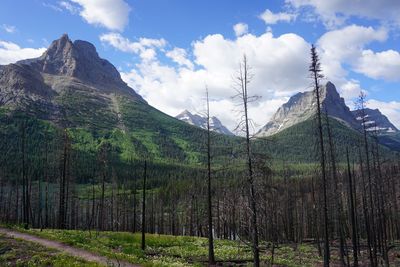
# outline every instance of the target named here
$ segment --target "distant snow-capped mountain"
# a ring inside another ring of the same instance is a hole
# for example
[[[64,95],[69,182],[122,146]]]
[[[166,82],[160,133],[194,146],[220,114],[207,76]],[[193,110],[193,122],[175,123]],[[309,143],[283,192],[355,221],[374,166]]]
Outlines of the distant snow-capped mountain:
[[[179,114],[174,118],[176,118],[189,124],[199,127],[203,129],[207,129],[207,118],[196,114],[193,114],[187,110],[185,110]],[[227,135],[233,135],[233,133],[226,128],[221,122],[219,119],[214,116],[210,118],[210,130],[219,133]]]

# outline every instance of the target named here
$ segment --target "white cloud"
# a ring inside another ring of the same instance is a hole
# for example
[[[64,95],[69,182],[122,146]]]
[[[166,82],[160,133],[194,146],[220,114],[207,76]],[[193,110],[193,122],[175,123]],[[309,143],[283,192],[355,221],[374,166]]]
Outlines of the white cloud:
[[[283,22],[290,22],[295,20],[297,16],[296,14],[283,12],[275,13],[274,13],[268,9],[266,9],[259,17],[267,24],[275,24],[282,21]]]
[[[17,31],[17,28],[15,26],[11,25],[3,24],[1,27],[2,29],[8,33],[13,33]]]
[[[187,58],[187,51],[181,48],[175,48],[172,50],[167,52],[166,55],[166,56],[170,58],[176,63],[180,66],[185,66],[189,68],[189,69],[193,69],[194,66],[192,62]]]
[[[359,56],[365,46],[370,43],[374,41],[379,41],[381,42],[386,40],[388,36],[387,32],[384,28],[376,29],[371,27],[367,27],[355,25],[351,25],[337,30],[330,31],[324,34],[318,41],[319,46],[323,49],[324,54],[331,59],[341,60],[347,58],[351,60]]]
[[[361,91],[366,91],[362,89],[359,81],[354,79],[350,79],[341,84],[340,88],[338,88],[340,91],[341,96],[345,99],[349,101],[358,97]],[[353,105],[353,103],[351,102],[347,102],[348,106],[352,107]]]
[[[334,82],[339,86],[344,85],[348,82],[346,79],[348,73],[347,67],[359,73],[368,74],[365,72],[361,72],[361,59],[367,45],[373,42],[382,42],[386,40],[388,36],[387,31],[383,28],[375,29],[371,27],[367,27],[355,25],[351,25],[340,29],[327,32],[321,36],[317,43],[320,53],[322,66],[326,77]]]
[[[247,33],[248,33],[248,25],[244,23],[238,23],[233,26],[233,27],[235,34],[237,37],[241,36]]]
[[[88,24],[100,25],[107,28],[111,30],[115,30],[122,31],[128,23],[129,17],[129,13],[131,9],[129,5],[123,0],[69,0],[81,6],[80,14]],[[66,6],[63,7],[66,8]]]
[[[387,116],[392,123],[398,128],[400,129],[400,103],[399,101],[395,101],[385,102],[373,99],[367,101],[367,107],[374,109],[376,108],[380,110],[383,114]]]
[[[312,7],[314,11],[328,27],[334,27],[342,25],[349,17],[354,16],[362,18],[382,20],[387,23],[392,23],[400,25],[400,18],[398,15],[400,11],[400,1],[396,0],[319,0],[286,0],[287,3],[296,8]]]
[[[246,52],[254,76],[250,86],[251,93],[262,97],[260,101],[250,106],[250,113],[258,128],[266,123],[281,104],[287,101],[292,94],[301,91],[309,90],[308,70],[310,45],[301,37],[292,33],[275,36],[270,31],[260,35],[245,34],[230,40],[220,34],[213,34],[193,42],[190,49],[175,48],[167,51],[165,39],[153,39],[141,38],[135,42],[115,33],[100,36],[102,41],[122,51],[140,55],[141,61],[130,70],[121,73],[124,80],[147,100],[153,106],[173,116],[185,109],[197,112],[203,110],[204,102],[204,90],[206,83],[210,91],[212,112],[230,129],[234,129],[238,116],[233,112],[235,105],[230,96],[234,95],[233,84],[233,77],[237,70],[242,56]],[[327,32],[316,42],[325,76],[335,84],[348,105],[352,106],[353,100],[363,88],[360,82],[349,75],[349,69],[371,77],[380,77],[391,65],[388,60],[389,56],[393,61],[397,63],[397,53],[369,52],[366,48],[371,42],[384,42],[388,36],[386,29],[351,25],[344,28]],[[151,50],[151,60],[143,56],[144,51]],[[177,65],[165,61],[165,57],[172,59]],[[374,71],[364,68],[368,64],[371,68],[378,67]],[[371,55],[380,58],[372,63]],[[394,76],[394,71],[384,79]]]
[[[389,50],[376,53],[371,50],[363,50],[361,56],[358,60],[355,67],[355,71],[356,71],[374,79],[382,79],[392,81],[400,81],[400,75],[399,77],[400,69],[400,53],[393,50]]]
[[[388,33],[385,28],[373,29],[375,28],[355,25],[351,25],[337,30],[333,30],[326,33],[318,40],[318,47],[321,52],[321,61],[323,65],[324,72],[328,78],[339,84],[346,84],[345,79],[349,70],[362,74],[373,79],[382,79],[388,81],[400,81],[400,52],[393,50],[389,50],[378,52],[366,48],[371,42],[382,42],[386,41],[388,37]]]
[[[33,58],[38,57],[43,54],[46,49],[44,48],[37,48],[39,49],[31,48],[22,48],[16,44],[14,43],[0,40],[0,65],[4,65],[12,63],[14,63],[17,61],[29,58]]]
[[[107,33],[109,34],[104,34],[100,36],[100,40],[104,43],[106,43],[112,46],[121,51],[136,54],[138,54],[143,60],[150,61],[156,58],[156,53],[155,49],[159,49],[164,47],[166,45],[166,41],[164,39],[160,39],[140,38],[137,42],[133,42],[118,33]]]
[[[176,61],[179,66],[175,67],[166,64],[157,59],[150,61],[143,60],[130,71],[121,74],[123,79],[143,96],[150,104],[171,115],[175,115],[184,109],[195,111],[201,111],[204,103],[204,90],[206,83],[210,91],[212,114],[219,117],[228,128],[233,129],[237,121],[237,116],[232,110],[236,108],[230,97],[236,93],[232,88],[233,82],[233,76],[236,72],[243,54],[247,55],[254,78],[250,84],[251,93],[263,96],[258,103],[251,105],[250,112],[258,127],[263,126],[277,109],[293,92],[304,91],[308,86],[307,73],[309,57],[309,44],[302,38],[295,34],[286,34],[276,37],[269,32],[258,36],[251,34],[241,36],[234,40],[227,39],[220,34],[210,35],[193,43],[190,53],[194,60],[190,61],[186,51],[176,48],[171,51],[165,52],[167,56]],[[121,42],[118,37],[119,41],[107,42],[126,52],[140,53],[140,49],[132,48],[133,42],[123,38]],[[158,52],[162,52],[162,47],[152,47]]]

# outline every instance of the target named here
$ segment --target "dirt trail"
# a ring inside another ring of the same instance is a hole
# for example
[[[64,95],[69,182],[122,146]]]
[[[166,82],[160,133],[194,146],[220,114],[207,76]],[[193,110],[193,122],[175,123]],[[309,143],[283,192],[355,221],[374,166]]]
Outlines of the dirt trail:
[[[95,262],[102,264],[106,266],[134,267],[142,267],[139,265],[135,265],[130,263],[119,261],[115,259],[110,259],[106,257],[100,256],[91,252],[86,251],[82,249],[77,248],[55,241],[49,240],[32,235],[18,232],[10,229],[0,228],[0,233],[1,233],[13,238],[17,238],[32,242],[34,242],[46,247],[56,249],[76,257],[78,257],[88,261]]]

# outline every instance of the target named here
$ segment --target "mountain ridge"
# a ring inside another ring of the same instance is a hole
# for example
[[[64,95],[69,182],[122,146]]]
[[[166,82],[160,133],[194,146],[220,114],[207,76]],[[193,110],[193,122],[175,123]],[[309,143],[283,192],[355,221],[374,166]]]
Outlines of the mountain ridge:
[[[283,130],[302,122],[312,118],[316,113],[316,103],[315,96],[313,91],[307,91],[305,92],[297,93],[279,108],[268,123],[259,130],[256,134],[257,137],[262,137],[271,136],[282,131]],[[342,122],[349,127],[358,131],[362,130],[362,126],[355,115],[357,111],[353,111],[352,112],[338,92],[334,84],[328,81],[321,89],[320,98],[321,96],[321,111]],[[379,111],[375,114],[374,112],[375,120],[381,122],[388,128],[396,129],[392,123]],[[371,113],[369,108],[365,110]]]
[[[370,132],[376,132],[377,134],[394,133],[399,132],[399,131],[396,126],[393,125],[387,117],[383,114],[381,112],[379,109],[374,109],[366,108],[363,110],[365,125],[366,123],[366,130]],[[363,118],[362,120],[362,116],[358,110],[351,111],[358,121],[362,124]]]
[[[207,118],[199,115],[197,114],[193,114],[187,110],[183,110],[180,114],[174,117],[189,124],[207,130]],[[217,117],[211,115],[210,120],[210,130],[219,133],[227,135],[234,135],[230,130],[225,127]]]

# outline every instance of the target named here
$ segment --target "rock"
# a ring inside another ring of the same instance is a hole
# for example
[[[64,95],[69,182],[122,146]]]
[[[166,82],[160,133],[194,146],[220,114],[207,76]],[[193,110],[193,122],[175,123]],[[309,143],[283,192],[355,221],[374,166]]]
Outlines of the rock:
[[[199,115],[190,113],[188,110],[185,110],[179,114],[174,118],[176,118],[189,124],[199,127],[203,129],[207,129],[207,118]],[[210,130],[219,133],[227,135],[233,135],[233,133],[226,128],[217,117],[213,116],[210,119]]]
[[[257,137],[269,136],[277,133],[294,125],[304,121],[310,118],[316,114],[317,107],[316,98],[313,91],[299,93],[291,97],[288,102],[282,105],[273,116],[269,122],[256,133]],[[325,113],[326,112],[331,116],[343,122],[353,128],[359,127],[359,125],[351,111],[346,105],[344,99],[340,97],[333,83],[327,81],[326,85],[321,87],[320,98],[321,96],[321,111]]]

